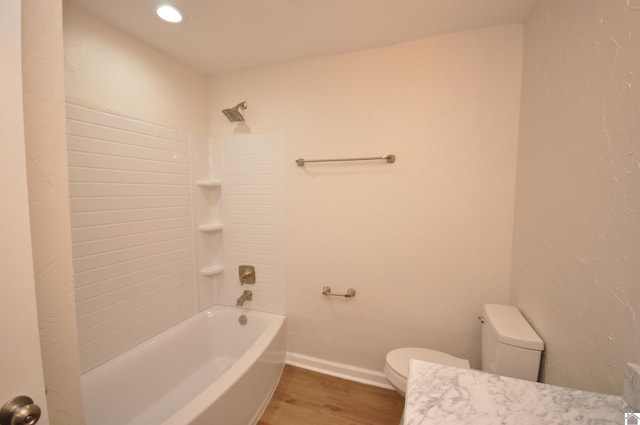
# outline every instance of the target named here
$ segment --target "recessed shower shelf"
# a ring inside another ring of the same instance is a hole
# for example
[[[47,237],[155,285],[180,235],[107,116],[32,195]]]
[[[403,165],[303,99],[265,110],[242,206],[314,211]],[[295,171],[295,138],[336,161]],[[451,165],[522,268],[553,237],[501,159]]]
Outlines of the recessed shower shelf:
[[[224,266],[220,265],[214,265],[201,269],[199,273],[203,276],[214,276],[220,274],[224,272]]]
[[[197,186],[204,188],[216,188],[221,187],[222,183],[220,180],[199,180],[196,182]]]
[[[199,231],[205,233],[211,233],[221,231],[223,228],[223,224],[219,223],[215,223],[211,224],[205,224],[198,226]]]

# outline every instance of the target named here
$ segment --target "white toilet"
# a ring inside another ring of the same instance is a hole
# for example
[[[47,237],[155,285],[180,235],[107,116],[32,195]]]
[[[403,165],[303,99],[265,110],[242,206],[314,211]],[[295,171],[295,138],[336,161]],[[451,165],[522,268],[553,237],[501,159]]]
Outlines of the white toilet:
[[[543,342],[516,307],[492,304],[483,305],[483,314],[480,318],[483,323],[481,340],[482,370],[486,372],[533,381],[537,381],[541,353],[544,348]],[[424,348],[399,348],[387,353],[384,371],[387,378],[395,389],[401,394],[405,396],[410,358],[462,368],[470,368],[469,361],[437,351]]]

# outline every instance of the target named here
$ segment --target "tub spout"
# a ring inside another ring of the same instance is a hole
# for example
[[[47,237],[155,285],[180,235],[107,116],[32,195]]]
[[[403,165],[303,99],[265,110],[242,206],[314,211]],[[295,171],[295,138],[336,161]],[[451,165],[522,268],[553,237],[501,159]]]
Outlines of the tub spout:
[[[245,301],[251,301],[252,299],[252,292],[249,290],[244,290],[242,294],[237,300],[236,302],[236,306],[243,306]]]

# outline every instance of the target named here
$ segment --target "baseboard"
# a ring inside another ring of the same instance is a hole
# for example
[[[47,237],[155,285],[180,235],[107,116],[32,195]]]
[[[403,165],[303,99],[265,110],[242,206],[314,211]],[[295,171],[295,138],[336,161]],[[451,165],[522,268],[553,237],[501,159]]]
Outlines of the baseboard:
[[[291,352],[287,352],[285,362],[290,365],[341,378],[365,384],[388,389],[393,389],[382,372],[330,361]]]

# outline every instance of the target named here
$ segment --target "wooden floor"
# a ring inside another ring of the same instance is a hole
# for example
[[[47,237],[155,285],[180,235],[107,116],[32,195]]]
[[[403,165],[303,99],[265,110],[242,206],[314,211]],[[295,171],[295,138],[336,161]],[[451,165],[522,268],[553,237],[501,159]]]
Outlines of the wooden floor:
[[[399,425],[405,399],[394,391],[358,383],[286,365],[281,379],[271,401],[257,425]]]

